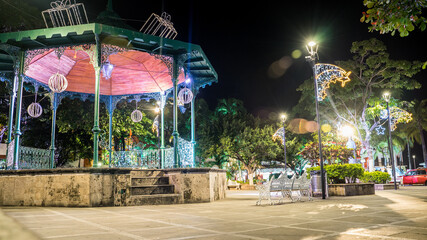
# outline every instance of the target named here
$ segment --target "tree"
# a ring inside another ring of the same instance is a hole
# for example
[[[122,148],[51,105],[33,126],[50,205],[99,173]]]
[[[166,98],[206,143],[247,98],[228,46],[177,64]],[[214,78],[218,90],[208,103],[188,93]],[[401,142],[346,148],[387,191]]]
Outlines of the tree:
[[[353,55],[352,59],[345,61],[338,61],[336,64],[346,70],[353,72],[350,76],[351,80],[344,88],[336,84],[331,86],[328,90],[328,96],[321,104],[321,120],[333,123],[340,122],[344,124],[352,126],[356,131],[357,136],[361,142],[364,157],[367,157],[369,162],[369,170],[373,171],[374,165],[371,144],[370,145],[372,131],[380,124],[367,112],[368,108],[380,102],[384,90],[389,89],[393,91],[392,95],[397,97],[402,89],[407,90],[411,90],[422,87],[413,77],[421,70],[421,63],[417,61],[395,60],[390,59],[385,46],[382,42],[376,39],[362,41],[353,43],[350,50]],[[297,89],[303,92],[299,103],[296,107],[306,108],[311,107],[311,112],[314,112],[313,107],[313,87],[312,80],[308,80]]]
[[[353,149],[350,149],[345,146],[341,145],[333,144],[322,144],[322,155],[325,161],[330,164],[339,164],[348,163],[350,156],[354,158],[354,154]],[[299,154],[303,158],[308,160],[314,166],[319,165],[320,156],[319,155],[319,148],[318,142],[308,142]]]
[[[261,167],[261,161],[275,160],[280,150],[280,146],[273,141],[272,136],[274,134],[274,130],[272,126],[267,126],[263,127],[257,126],[255,127],[246,127],[243,132],[233,139],[225,136],[221,139],[221,146],[225,154],[230,157],[236,159],[241,162],[248,173],[249,184],[253,186],[253,174],[257,168]]]
[[[409,111],[412,113],[413,120],[404,126],[403,127],[403,131],[413,143],[413,140],[422,145],[424,163],[425,163],[427,167],[427,148],[423,131],[427,131],[427,99],[426,99],[419,101],[420,100],[415,100],[411,103]]]
[[[213,159],[220,166],[227,161],[229,156],[225,153],[221,141],[225,138],[235,139],[237,135],[243,132],[246,127],[254,126],[254,117],[247,112],[241,100],[233,99],[219,99],[217,106],[213,112],[209,111],[205,100],[196,102],[198,104],[196,108],[197,118],[196,116],[197,130],[197,151],[202,159],[202,162]]]
[[[362,13],[363,15],[359,21],[372,24],[369,28],[370,31],[378,31],[382,34],[391,32],[392,37],[395,33],[397,29],[402,37],[408,36],[410,32],[417,28],[423,31],[426,29],[427,19],[422,14],[423,9],[427,7],[427,0],[364,0],[363,3],[368,9],[367,11]]]

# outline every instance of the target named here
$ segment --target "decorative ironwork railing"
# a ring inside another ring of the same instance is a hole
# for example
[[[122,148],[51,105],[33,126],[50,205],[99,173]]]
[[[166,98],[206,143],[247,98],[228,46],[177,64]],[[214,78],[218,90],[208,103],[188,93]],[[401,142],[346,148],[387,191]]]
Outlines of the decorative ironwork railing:
[[[112,166],[117,167],[143,168],[160,168],[160,150],[156,149],[149,149],[147,150],[121,151],[116,151],[112,152]]]
[[[20,148],[19,165],[19,169],[46,169],[50,168],[50,150],[27,147],[21,146]]]
[[[146,150],[118,151],[112,152],[112,166],[115,167],[146,168],[160,168],[161,153],[161,149],[148,149]],[[193,167],[193,150],[192,143],[180,138],[178,146],[179,158],[181,167]],[[174,168],[174,148],[165,148],[164,151],[165,158],[164,163],[164,168]]]

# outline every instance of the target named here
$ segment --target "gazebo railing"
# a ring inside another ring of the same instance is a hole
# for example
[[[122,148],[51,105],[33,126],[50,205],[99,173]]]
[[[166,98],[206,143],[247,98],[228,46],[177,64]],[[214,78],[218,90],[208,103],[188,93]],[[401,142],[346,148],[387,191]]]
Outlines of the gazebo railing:
[[[121,151],[116,151],[112,152],[112,167],[119,167],[142,168],[160,168],[160,150],[156,149],[149,149],[147,150],[143,150]]]
[[[119,167],[142,168],[160,168],[161,153],[160,149],[148,149],[144,150],[120,151],[112,151],[112,167]],[[192,143],[183,139],[180,139],[179,144],[179,151],[180,167],[193,167],[192,156],[193,158],[193,148]],[[164,151],[165,158],[164,162],[165,164],[163,168],[174,168],[174,159],[173,148],[166,148]]]
[[[28,147],[21,146],[20,148],[19,165],[19,169],[46,169],[50,168],[50,151],[51,150]]]

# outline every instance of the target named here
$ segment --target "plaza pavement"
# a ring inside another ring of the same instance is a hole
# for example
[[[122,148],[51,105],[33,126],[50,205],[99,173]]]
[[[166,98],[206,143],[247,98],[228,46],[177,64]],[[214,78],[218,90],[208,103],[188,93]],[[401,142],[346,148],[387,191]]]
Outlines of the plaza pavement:
[[[376,191],[376,195],[347,197],[332,197],[326,200],[316,199],[312,201],[256,206],[257,191],[227,191],[227,199],[211,203],[128,207],[70,208],[32,207],[2,207],[0,214],[0,239],[20,239],[25,240],[40,239],[115,239],[271,239],[427,239],[427,186],[405,186],[398,190]]]

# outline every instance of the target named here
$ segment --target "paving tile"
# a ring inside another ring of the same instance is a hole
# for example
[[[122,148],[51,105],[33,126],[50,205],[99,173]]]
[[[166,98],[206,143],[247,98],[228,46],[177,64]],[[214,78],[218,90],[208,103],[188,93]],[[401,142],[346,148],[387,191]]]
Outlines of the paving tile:
[[[303,239],[313,237],[317,237],[328,234],[328,232],[312,230],[303,230],[294,228],[282,227],[277,227],[273,228],[260,230],[249,231],[242,233],[239,234],[244,235],[251,237],[256,237],[270,239],[274,239],[272,240],[279,239],[281,240],[286,239]]]
[[[336,232],[344,232],[354,230],[362,230],[367,228],[371,226],[371,224],[361,223],[350,222],[338,221],[322,220],[324,221],[320,221],[305,223],[297,224],[293,224],[292,227],[296,227],[308,229],[318,230],[322,230]]]
[[[133,231],[132,234],[145,238],[152,239],[162,239],[183,238],[187,238],[201,236],[209,236],[218,233],[214,231],[210,231],[199,229],[194,228],[176,227],[169,227],[169,228],[147,229],[145,229],[137,231]]]
[[[420,214],[427,211],[425,200],[426,187],[407,187],[402,191],[377,191],[376,195],[348,197],[334,197],[324,200],[318,199],[308,202],[285,203],[278,205],[270,205],[256,206],[257,194],[246,194],[251,191],[237,191],[245,194],[239,198],[237,193],[224,200],[210,203],[173,205],[121,207],[77,208],[5,207],[1,209],[4,214],[12,218],[25,228],[46,239],[232,239],[370,239],[427,239],[427,218]],[[0,236],[2,230],[0,225]]]

